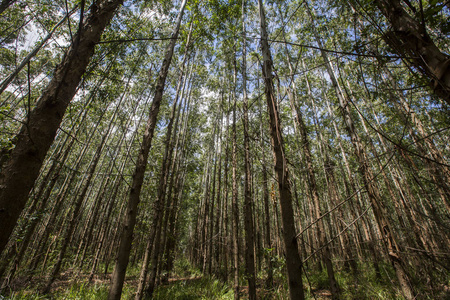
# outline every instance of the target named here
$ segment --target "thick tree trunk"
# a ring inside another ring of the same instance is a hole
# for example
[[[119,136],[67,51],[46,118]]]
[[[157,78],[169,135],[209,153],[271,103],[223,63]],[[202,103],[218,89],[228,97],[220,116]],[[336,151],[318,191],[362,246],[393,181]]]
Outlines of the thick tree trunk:
[[[95,93],[94,91],[87,100],[83,110],[80,114],[71,131],[74,132],[72,136],[67,135],[62,143],[61,148],[56,150],[56,155],[52,159],[52,163],[49,169],[41,181],[38,187],[33,189],[32,203],[28,209],[28,214],[27,218],[34,215],[29,223],[19,251],[14,259],[14,263],[8,274],[9,281],[13,278],[15,272],[19,267],[33,235],[38,224],[41,219],[41,215],[47,203],[50,198],[50,194],[60,175],[63,164],[66,160],[71,150],[76,137],[82,126],[77,126],[77,124],[82,124],[86,118],[88,110],[87,109]],[[4,269],[0,268],[0,277],[2,277]],[[100,80],[99,83],[103,81],[104,80]]]
[[[283,228],[283,235],[289,286],[290,299],[300,299],[301,300],[305,298],[303,289],[302,276],[302,261],[298,249],[292,203],[292,195],[290,189],[289,175],[286,157],[285,156],[279,117],[277,107],[277,103],[274,92],[272,68],[272,60],[268,41],[267,28],[262,0],[258,0],[261,32],[261,43],[263,58],[263,62],[262,71],[265,82],[265,92],[270,121],[270,130],[275,163],[275,172],[277,176],[280,199],[281,212]]]
[[[52,143],[67,107],[71,100],[93,54],[96,43],[100,40],[101,34],[113,16],[116,9],[121,4],[123,0],[102,0],[91,6],[91,11],[84,24],[75,37],[72,45],[68,50],[62,61],[56,69],[54,76],[38,101],[36,106],[30,113],[17,136],[17,141],[10,157],[2,169],[0,176],[0,229],[0,253],[2,252],[16,223],[18,218],[26,203],[28,195],[38,175],[47,152]]]

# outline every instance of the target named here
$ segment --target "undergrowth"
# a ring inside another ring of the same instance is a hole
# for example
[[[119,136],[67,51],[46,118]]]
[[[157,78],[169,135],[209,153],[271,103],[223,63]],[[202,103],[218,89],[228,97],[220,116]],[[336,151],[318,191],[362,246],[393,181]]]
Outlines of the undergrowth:
[[[184,258],[175,262],[175,266],[169,284],[159,286],[155,291],[152,299],[202,300],[200,299],[229,300],[234,299],[234,294],[232,280],[227,283],[215,277],[202,275],[200,271],[196,269]],[[340,288],[340,299],[345,300],[355,299],[404,300],[395,279],[395,273],[390,265],[380,263],[381,275],[377,276],[372,266],[368,264],[360,264],[356,274],[342,270],[336,270],[335,276]],[[34,300],[49,299],[54,300],[59,299],[76,300],[80,299],[99,300],[108,298],[109,280],[100,283],[90,284],[83,282],[81,278],[68,280],[65,285],[61,285],[53,290],[49,295],[41,295],[30,286],[20,292],[10,293],[8,297],[0,295],[0,300]],[[303,281],[306,299],[311,300],[331,299],[327,273],[325,269],[319,270],[310,268],[304,276]],[[276,269],[272,288],[265,290],[265,271],[258,273],[257,286],[258,300],[287,300],[289,296],[286,278],[282,269]],[[425,287],[415,283],[415,288],[421,299],[450,299],[445,297],[445,290],[428,293]],[[136,289],[136,279],[125,283],[121,299],[134,299],[134,293]],[[247,297],[246,281],[240,282],[243,299]]]
[[[14,293],[8,297],[0,298],[1,300],[5,299],[12,300],[42,300],[46,299],[53,300],[59,299],[70,300],[102,300],[107,298],[109,288],[109,284],[92,284],[76,282],[66,287],[60,287],[48,294],[41,294],[36,291],[24,290]],[[122,299],[126,300],[130,299],[134,299],[134,287],[131,287],[125,283],[122,295]]]
[[[169,285],[161,286],[155,290],[153,299],[158,299],[162,300],[167,299],[190,300],[198,300],[202,299],[207,300],[211,299],[224,300],[229,300],[234,299],[233,290],[226,284],[218,280],[211,277],[204,277],[200,278],[196,278],[177,281]]]

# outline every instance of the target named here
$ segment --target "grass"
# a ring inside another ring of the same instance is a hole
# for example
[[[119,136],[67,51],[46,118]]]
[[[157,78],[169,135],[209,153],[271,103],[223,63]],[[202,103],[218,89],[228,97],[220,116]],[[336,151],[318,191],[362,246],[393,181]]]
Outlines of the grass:
[[[106,299],[108,294],[109,284],[104,283],[100,284],[90,284],[83,282],[75,282],[65,286],[59,287],[46,295],[40,294],[39,292],[27,290],[16,292],[7,297],[1,298],[3,296],[0,296],[0,300],[6,299],[11,300],[42,300],[46,299],[53,300],[59,299],[70,300],[85,300]],[[134,299],[134,288],[125,283],[122,295],[122,299]]]
[[[355,278],[353,274],[340,270],[335,272],[335,277],[340,289],[340,298],[344,300],[347,299],[387,299],[385,300],[403,299],[400,292],[391,283],[388,278],[392,274],[384,274],[385,277],[381,281],[376,278],[375,273],[372,267],[368,265],[360,265],[357,277]],[[308,278],[305,278],[304,283],[307,287],[307,295],[309,299],[314,299],[314,293],[317,299],[328,299],[320,297],[321,291],[328,291],[329,287],[328,276],[325,267],[323,270],[314,272],[310,270],[308,272]],[[388,265],[386,268],[390,268]]]
[[[187,260],[178,260],[175,264],[174,273],[176,278],[172,277],[169,284],[160,286],[155,290],[153,299],[169,299],[188,300],[215,299],[220,300],[235,299],[231,281],[227,284],[213,276],[204,276],[197,270],[192,268]],[[395,273],[389,264],[380,263],[381,279],[378,279],[372,266],[368,264],[359,264],[357,275],[340,270],[336,270],[335,276],[341,291],[340,298],[344,300],[359,299],[402,300],[403,298],[395,279]],[[37,287],[28,286],[23,290],[12,294],[8,297],[0,297],[0,300],[6,299],[17,300],[65,299],[69,300],[84,299],[91,300],[106,299],[109,287],[109,281],[105,280],[90,284],[86,283],[82,277],[70,277],[69,280],[59,282],[57,287],[48,295],[43,295],[31,290]],[[319,271],[311,268],[307,272],[308,276],[303,278],[306,299],[313,299],[318,300],[331,299],[326,270]],[[274,287],[269,290],[263,289],[265,276],[264,272],[260,272],[257,280],[258,298],[262,300],[283,300],[288,299],[288,285],[283,271],[280,267],[274,274]],[[445,299],[446,290],[436,291],[432,294],[428,293],[424,286],[415,285],[416,291],[420,293],[420,299]],[[137,280],[126,281],[122,295],[122,299],[133,299]],[[241,281],[241,292],[245,300],[247,291],[246,282]],[[450,276],[447,284],[450,285]]]
[[[212,277],[204,277],[200,278],[196,278],[184,280],[179,280],[169,285],[158,287],[155,292],[153,299],[160,299],[195,300],[206,299],[204,300],[214,299],[221,300],[234,299],[233,290],[226,284]]]

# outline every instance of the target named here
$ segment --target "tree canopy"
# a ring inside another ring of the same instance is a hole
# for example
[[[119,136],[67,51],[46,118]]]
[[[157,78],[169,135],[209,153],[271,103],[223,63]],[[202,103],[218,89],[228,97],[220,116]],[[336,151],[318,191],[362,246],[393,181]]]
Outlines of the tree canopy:
[[[309,299],[315,297],[338,299],[443,299],[449,295],[450,235],[450,174],[449,149],[450,57],[448,52],[450,4],[446,1],[375,0],[264,1],[224,0],[139,1],[135,0],[2,0],[0,8],[0,295],[27,298],[29,292],[68,299],[67,289],[56,288],[68,277],[76,284],[87,282],[87,291],[94,293],[94,282],[100,282],[99,298],[167,299],[199,292],[208,299]]]

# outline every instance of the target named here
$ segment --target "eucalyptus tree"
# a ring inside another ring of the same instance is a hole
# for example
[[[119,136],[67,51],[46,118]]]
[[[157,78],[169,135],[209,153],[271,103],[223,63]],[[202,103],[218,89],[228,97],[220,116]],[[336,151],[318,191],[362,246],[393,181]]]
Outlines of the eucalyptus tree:
[[[76,8],[68,13],[64,15],[64,16],[51,30],[35,47],[22,61],[14,70],[11,74],[10,74],[1,82],[0,87],[0,94],[2,94],[8,86],[16,77],[23,68],[28,64],[29,64],[31,60],[52,37],[55,32],[58,28],[60,26],[75,12]]]
[[[175,136],[173,133],[174,129],[174,122],[177,125],[176,121],[179,117],[179,108],[181,108],[182,95],[180,94],[187,78],[185,70],[189,54],[191,33],[192,33],[192,22],[186,42],[185,50],[181,64],[181,69],[175,97],[172,103],[172,109],[166,131],[164,143],[165,148],[161,164],[157,193],[157,198],[154,203],[153,208],[153,215],[148,242],[140,277],[140,282],[135,299],[141,299],[144,286],[146,280],[146,276],[149,260],[151,263],[151,272],[147,290],[147,294],[152,295],[155,283],[158,266],[158,259],[160,255],[161,234],[164,229],[162,226],[164,213],[165,202],[169,201],[166,197],[166,193],[170,169],[172,159],[173,147]],[[148,259],[151,254],[151,260]]]
[[[36,106],[29,114],[18,134],[15,146],[9,158],[2,168],[0,176],[0,202],[1,212],[0,225],[3,229],[0,234],[0,253],[4,250],[6,244],[21,212],[25,206],[28,195],[38,175],[46,154],[52,143],[65,112],[87,67],[94,52],[95,45],[99,41],[103,31],[114,15],[115,10],[121,5],[122,0],[100,0],[91,6],[90,12],[85,21],[83,19],[84,12],[81,13],[79,30],[75,36],[72,44],[61,62],[56,69],[54,76],[37,102]]]
[[[279,116],[277,108],[276,94],[274,90],[273,75],[271,52],[269,47],[267,29],[264,8],[262,1],[258,0],[260,24],[261,36],[261,46],[263,58],[262,72],[265,84],[265,93],[270,122],[270,132],[274,156],[275,172],[277,176],[283,228],[283,236],[286,258],[287,276],[289,289],[290,299],[305,299],[302,280],[302,261],[299,253],[292,204],[292,194],[290,188],[288,166],[286,159]]]
[[[388,0],[379,0],[374,3],[388,20],[393,29],[385,33],[384,37],[387,43],[398,53],[405,56],[407,60],[425,76],[436,94],[450,105],[450,97],[448,96],[450,92],[450,56],[440,49],[428,32],[427,27],[426,20],[433,17],[433,7],[425,12],[421,1],[419,5],[420,12],[419,17],[411,16],[403,6],[400,0],[386,1]],[[410,4],[411,12],[415,15],[416,9]],[[432,3],[436,6],[438,1]]]
[[[346,131],[350,137],[359,166],[359,170],[364,184],[367,189],[369,199],[376,219],[379,232],[382,234],[387,254],[396,272],[398,280],[404,295],[408,299],[414,298],[414,293],[412,289],[409,277],[407,273],[404,261],[403,261],[397,241],[398,239],[391,223],[387,217],[387,211],[386,204],[382,201],[380,193],[374,182],[374,175],[367,158],[367,153],[361,141],[361,139],[355,127],[355,123],[352,117],[350,108],[348,104],[350,100],[347,95],[345,95],[336,75],[327,53],[322,49],[321,52],[327,72],[330,78],[337,97],[339,102],[338,104],[343,118]],[[322,42],[319,36],[316,33],[315,37],[319,48],[324,49]],[[309,15],[312,20],[312,13],[307,9]]]
[[[255,258],[254,248],[255,232],[253,222],[252,192],[250,187],[251,181],[250,149],[249,136],[249,123],[248,108],[247,85],[247,70],[246,33],[245,19],[246,11],[245,1],[242,1],[242,35],[243,39],[242,48],[242,68],[243,102],[243,118],[244,140],[244,216],[245,242],[246,277],[247,277],[249,288],[249,299],[253,300],[256,299],[256,281]]]
[[[184,11],[187,1],[183,0],[181,4],[180,9],[171,38],[171,40],[166,50],[165,56],[157,79],[154,97],[150,111],[149,117],[144,134],[142,143],[136,164],[136,168],[133,177],[133,181],[129,196],[125,224],[121,236],[118,257],[113,275],[109,292],[108,299],[120,299],[131,247],[134,228],[136,221],[137,211],[137,207],[139,203],[141,189],[147,164],[148,156],[156,124],[158,114],[164,91],[166,79],[171,62],[174,49],[179,32]]]

